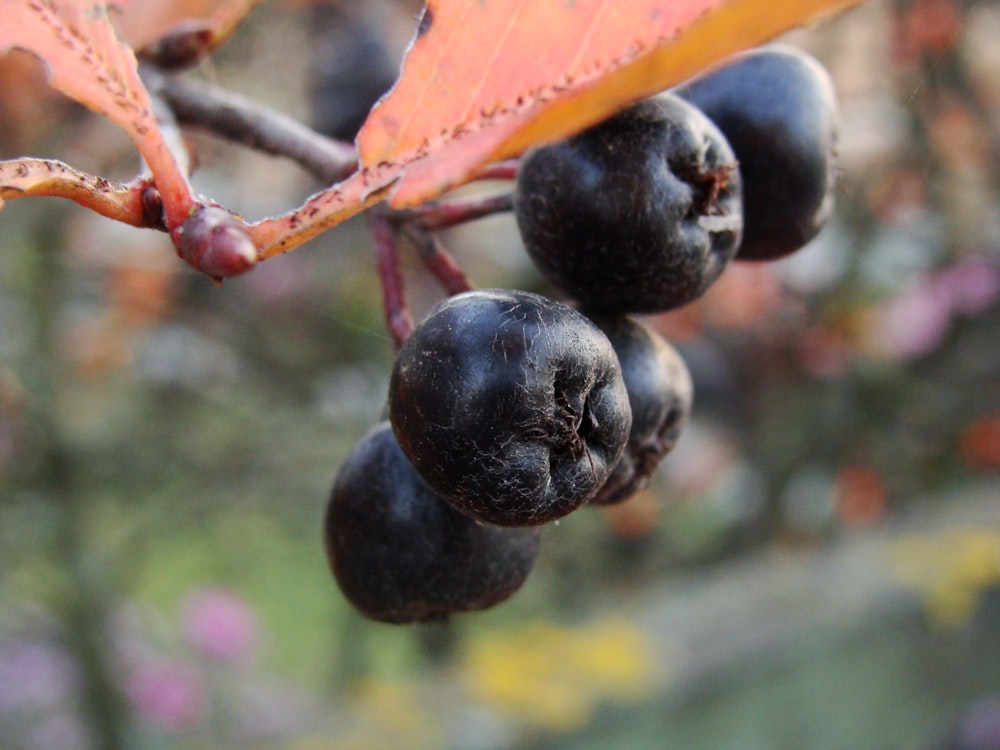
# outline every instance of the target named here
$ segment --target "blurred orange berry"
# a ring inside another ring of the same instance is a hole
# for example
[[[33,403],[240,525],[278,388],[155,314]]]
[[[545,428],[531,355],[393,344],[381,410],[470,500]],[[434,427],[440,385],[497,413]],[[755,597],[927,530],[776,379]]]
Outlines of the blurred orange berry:
[[[835,481],[835,491],[837,514],[844,524],[850,526],[862,526],[871,524],[883,516],[887,509],[887,494],[880,474],[872,468],[860,465],[850,465],[841,470]]]
[[[960,438],[960,454],[963,461],[972,468],[979,470],[995,470],[1000,468],[1000,414],[995,414],[972,422],[963,429]]]

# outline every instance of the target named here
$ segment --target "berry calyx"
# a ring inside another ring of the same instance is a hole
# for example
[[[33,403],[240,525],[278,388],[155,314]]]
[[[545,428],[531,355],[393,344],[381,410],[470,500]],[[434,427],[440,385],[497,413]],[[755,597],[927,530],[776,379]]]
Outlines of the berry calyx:
[[[663,94],[632,106],[604,122],[564,142],[530,152],[520,168],[514,202],[518,225],[526,250],[544,276],[582,306],[614,313],[666,311],[696,299],[717,279],[738,248],[743,224],[740,176],[732,150],[716,126],[692,105],[673,95]]]

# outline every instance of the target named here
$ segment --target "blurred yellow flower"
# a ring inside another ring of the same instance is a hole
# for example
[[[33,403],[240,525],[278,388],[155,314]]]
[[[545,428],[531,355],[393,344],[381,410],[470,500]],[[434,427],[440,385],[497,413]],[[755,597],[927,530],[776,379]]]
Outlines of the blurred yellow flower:
[[[980,597],[985,590],[1000,584],[1000,529],[956,528],[930,536],[912,536],[899,541],[892,549],[893,571],[901,582],[920,591],[931,622],[940,627],[957,628],[965,624],[975,612]]]
[[[637,625],[623,620],[602,620],[581,628],[569,628],[542,622],[530,623],[514,631],[495,632],[479,636],[470,642],[461,666],[476,698],[495,710],[512,715],[521,721],[556,731],[569,731],[587,723],[601,701],[627,701],[640,699],[650,693],[654,676],[652,649],[645,634]]]

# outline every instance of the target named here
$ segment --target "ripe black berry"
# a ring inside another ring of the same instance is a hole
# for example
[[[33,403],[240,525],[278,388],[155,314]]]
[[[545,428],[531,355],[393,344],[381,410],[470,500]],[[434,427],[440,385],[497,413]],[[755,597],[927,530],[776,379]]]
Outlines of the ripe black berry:
[[[722,67],[700,76],[674,91],[701,109],[723,132],[735,152],[743,182],[745,220],[743,240],[737,257],[742,260],[763,260],[781,257],[797,250],[811,240],[826,223],[833,209],[837,107],[833,85],[824,67],[810,55],[788,46],[772,46],[740,54]]]
[[[399,353],[390,379],[389,415],[401,447],[423,479],[457,509],[480,521],[513,526],[540,524],[562,516],[589,500],[605,482],[626,443],[631,421],[628,398],[616,355],[605,335],[584,316],[565,305],[527,291],[485,290],[461,294],[443,301],[415,329]]]
[[[536,528],[503,528],[479,523],[456,511],[434,494],[412,469],[386,422],[375,427],[356,445],[338,473],[325,517],[325,542],[330,565],[341,590],[350,602],[369,618],[394,623],[445,619],[450,613],[487,608],[509,597],[524,583],[539,553],[540,530]]]
[[[654,330],[628,317],[587,314],[607,335],[619,358],[633,416],[632,425],[626,449],[607,482],[590,503],[608,505],[623,501],[645,487],[664,456],[672,450],[690,414],[693,396],[693,387],[689,371],[677,351]]]
[[[610,119],[566,141],[530,152],[521,166],[515,195],[515,211],[525,248],[545,277],[585,307],[617,313],[662,311],[686,304],[703,293],[722,271],[737,250],[743,225],[739,172],[731,149],[717,128],[696,109],[676,96],[664,94],[632,106]]]

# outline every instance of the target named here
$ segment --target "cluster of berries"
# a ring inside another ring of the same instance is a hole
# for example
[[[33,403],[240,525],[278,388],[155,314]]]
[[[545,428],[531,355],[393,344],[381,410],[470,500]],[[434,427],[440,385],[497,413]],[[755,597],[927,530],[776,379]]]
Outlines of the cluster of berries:
[[[327,553],[336,579],[346,597],[366,616],[388,622],[440,620],[454,612],[486,608],[510,596],[527,578],[540,550],[540,527],[580,507],[621,502],[643,488],[677,440],[692,406],[692,383],[686,367],[672,345],[631,315],[672,310],[699,298],[732,260],[779,259],[805,245],[824,226],[832,209],[836,106],[830,78],[818,61],[793,48],[771,47],[748,52],[680,87],[641,102],[569,140],[528,153],[519,170],[513,208],[525,247],[541,273],[574,302],[572,306],[527,291],[476,290],[446,298],[418,325],[399,351],[390,380],[387,421],[373,428],[352,450],[335,480],[325,522]]]

